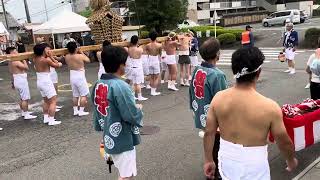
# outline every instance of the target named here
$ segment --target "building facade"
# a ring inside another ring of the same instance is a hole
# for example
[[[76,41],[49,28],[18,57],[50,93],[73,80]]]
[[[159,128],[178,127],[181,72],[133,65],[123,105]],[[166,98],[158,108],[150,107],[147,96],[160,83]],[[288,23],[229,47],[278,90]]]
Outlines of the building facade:
[[[72,0],[73,10],[74,12],[78,13],[84,10],[88,7],[89,7],[89,0]]]
[[[217,15],[216,19],[220,19],[223,14],[228,14],[242,12],[259,10],[259,7],[257,5],[257,0],[188,0],[189,3],[187,17],[191,20],[199,24],[212,24],[214,20],[214,12],[216,11]]]

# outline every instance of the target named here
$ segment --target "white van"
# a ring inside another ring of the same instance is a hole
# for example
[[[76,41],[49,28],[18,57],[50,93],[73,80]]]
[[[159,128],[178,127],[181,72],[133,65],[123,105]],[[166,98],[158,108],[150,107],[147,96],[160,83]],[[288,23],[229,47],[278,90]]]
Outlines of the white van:
[[[270,14],[267,18],[263,19],[262,24],[264,27],[268,27],[274,25],[284,25],[286,21],[286,19],[290,19],[292,23],[300,23],[300,11],[295,9],[293,10],[289,10],[281,11]]]

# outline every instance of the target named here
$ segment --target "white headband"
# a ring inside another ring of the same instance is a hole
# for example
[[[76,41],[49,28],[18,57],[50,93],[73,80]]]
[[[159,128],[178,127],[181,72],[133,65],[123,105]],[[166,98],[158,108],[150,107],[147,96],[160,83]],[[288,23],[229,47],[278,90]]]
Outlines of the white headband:
[[[258,68],[250,72],[249,72],[247,67],[242,68],[241,72],[239,72],[235,75],[234,76],[235,79],[238,79],[243,76],[254,73],[260,70],[262,66],[261,64]]]

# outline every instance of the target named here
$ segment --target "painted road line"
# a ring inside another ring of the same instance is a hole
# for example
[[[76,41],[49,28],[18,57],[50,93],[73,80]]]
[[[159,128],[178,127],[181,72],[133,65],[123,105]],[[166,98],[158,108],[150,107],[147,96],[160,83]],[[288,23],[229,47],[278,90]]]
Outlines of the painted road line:
[[[231,59],[221,59],[216,63],[223,62],[231,62]],[[268,61],[264,61],[264,63],[270,63],[272,61],[266,60]]]
[[[69,84],[63,84],[58,86],[58,91],[61,92],[72,92],[71,85]],[[93,86],[92,85],[91,83],[87,83],[89,88]]]
[[[320,163],[320,157],[318,158],[307,167],[300,173],[295,177],[291,180],[298,180],[300,179],[305,175],[314,167],[319,163]]]

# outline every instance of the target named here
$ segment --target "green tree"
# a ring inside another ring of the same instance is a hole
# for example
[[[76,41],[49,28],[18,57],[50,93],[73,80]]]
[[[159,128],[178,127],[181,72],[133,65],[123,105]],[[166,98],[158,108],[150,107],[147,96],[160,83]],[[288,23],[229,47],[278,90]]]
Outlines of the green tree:
[[[87,6],[86,10],[81,11],[79,14],[87,18],[91,16],[92,12],[92,10],[88,7]]]
[[[129,8],[131,12],[135,12],[135,17],[140,19],[140,24],[145,25],[148,30],[155,29],[158,33],[162,33],[163,29],[164,30],[176,29],[178,23],[180,23],[186,19],[187,8],[188,6],[188,1],[186,0],[135,0],[135,4],[131,3]]]

